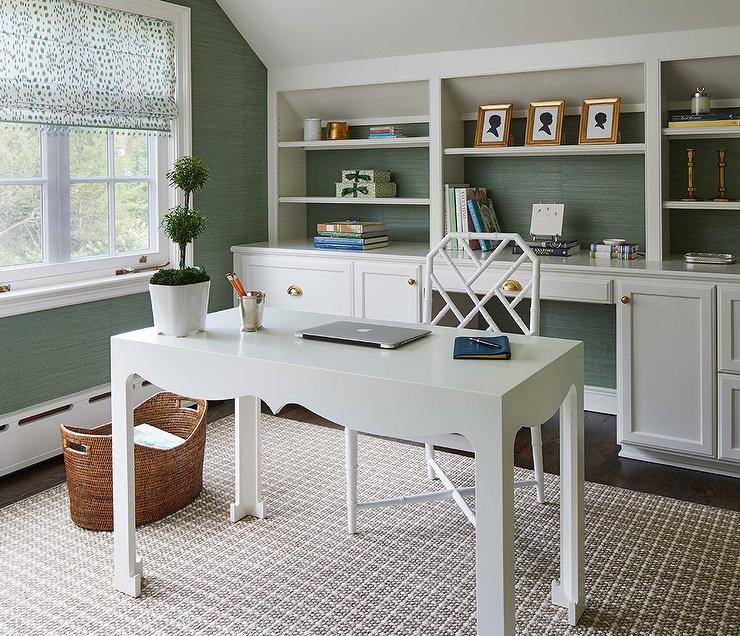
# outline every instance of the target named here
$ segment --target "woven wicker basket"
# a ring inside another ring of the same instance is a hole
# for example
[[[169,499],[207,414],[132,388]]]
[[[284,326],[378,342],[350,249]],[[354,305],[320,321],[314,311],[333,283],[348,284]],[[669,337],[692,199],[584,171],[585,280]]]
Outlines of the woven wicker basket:
[[[185,442],[172,449],[162,450],[135,444],[134,461],[135,465],[136,525],[150,523],[175,512],[193,501],[201,493],[206,427],[207,401],[195,400],[166,392],[159,392],[134,409],[134,424],[146,423],[183,438]],[[112,448],[111,423],[91,429],[61,426],[61,432],[72,521],[79,526],[92,530],[109,531],[113,529],[112,485]],[[182,401],[195,402],[196,408],[182,407]]]

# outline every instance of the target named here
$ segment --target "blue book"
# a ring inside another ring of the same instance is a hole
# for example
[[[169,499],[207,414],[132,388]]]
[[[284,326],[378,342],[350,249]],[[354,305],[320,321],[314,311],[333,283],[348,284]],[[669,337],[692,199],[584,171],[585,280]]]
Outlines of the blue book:
[[[498,336],[484,337],[474,337],[477,340],[483,341],[495,346],[490,346],[476,342],[469,337],[456,337],[455,340],[453,358],[457,360],[474,359],[500,359],[507,360],[511,359],[511,353],[509,340],[507,336],[503,335]]]
[[[314,249],[337,250],[362,251],[388,247],[388,242],[365,245],[349,244],[336,244],[314,243]]]
[[[470,220],[476,233],[481,233],[487,232],[483,224],[483,220],[479,210],[478,203],[475,199],[468,199],[467,204]],[[485,251],[491,249],[489,241],[483,240],[479,241],[481,249]]]
[[[360,246],[369,244],[387,242],[388,238],[387,234],[382,236],[367,238],[335,237],[321,236],[314,236],[314,245],[322,244],[333,245],[360,245]]]

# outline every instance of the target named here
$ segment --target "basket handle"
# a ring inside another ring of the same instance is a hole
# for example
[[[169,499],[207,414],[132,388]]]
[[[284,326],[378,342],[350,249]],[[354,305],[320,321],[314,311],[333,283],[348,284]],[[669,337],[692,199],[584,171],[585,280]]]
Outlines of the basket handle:
[[[88,447],[78,442],[71,440],[65,440],[63,451],[73,453],[83,456],[86,456],[87,454]]]

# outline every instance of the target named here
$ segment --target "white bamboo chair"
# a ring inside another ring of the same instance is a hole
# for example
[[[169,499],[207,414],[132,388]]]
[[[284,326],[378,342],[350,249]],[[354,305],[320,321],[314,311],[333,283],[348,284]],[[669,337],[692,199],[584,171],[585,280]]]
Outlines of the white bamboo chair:
[[[539,259],[519,234],[510,233],[452,233],[447,235],[426,255],[423,323],[435,325],[451,311],[459,323],[457,328],[465,328],[478,313],[488,324],[487,330],[497,333],[502,333],[484,306],[493,299],[497,299],[525,336],[539,335],[539,298],[540,266]],[[475,515],[464,498],[475,495],[475,487],[458,487],[450,479],[435,460],[434,445],[473,452],[473,446],[459,433],[412,441],[424,441],[428,476],[441,482],[443,490],[370,501],[358,502],[357,493],[358,460],[356,431],[345,428],[348,533],[356,533],[358,509],[404,505],[444,499],[453,499],[474,527],[476,523]],[[522,247],[523,254],[513,261],[495,281],[489,291],[479,298],[473,290],[474,284],[512,242]],[[514,482],[514,488],[536,486],[538,503],[545,503],[542,458],[541,426],[531,427],[531,438],[535,479]],[[441,256],[441,262],[445,264],[473,305],[472,309],[464,315],[441,284],[434,271],[435,256]],[[475,268],[467,279],[445,248],[450,241],[455,239],[459,242],[463,255],[472,261]],[[500,241],[494,250],[477,254],[470,247],[470,240]],[[528,325],[514,308],[528,295],[531,299]],[[526,273],[529,279],[524,286],[511,278],[523,264],[531,264],[531,272]],[[446,305],[432,318],[433,290],[439,293]]]

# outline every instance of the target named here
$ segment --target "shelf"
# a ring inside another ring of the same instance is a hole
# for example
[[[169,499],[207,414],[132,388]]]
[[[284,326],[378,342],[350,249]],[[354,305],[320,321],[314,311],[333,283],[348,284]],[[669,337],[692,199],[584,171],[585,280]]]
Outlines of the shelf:
[[[690,201],[671,200],[663,202],[663,209],[708,210],[740,210],[740,201],[719,202],[709,201]]]
[[[682,139],[723,138],[740,138],[740,126],[726,126],[722,127],[669,128],[663,128],[662,131],[663,136],[676,139]]]
[[[278,144],[280,148],[302,148],[308,150],[330,150],[383,148],[408,148],[429,147],[430,139],[425,136],[423,137],[389,138],[385,139],[359,139],[337,140],[301,141],[283,141]]]
[[[665,276],[670,278],[687,275],[696,278],[706,278],[712,280],[719,278],[736,281],[740,275],[740,263],[729,265],[689,264],[684,262],[682,255],[671,254],[662,261],[648,261],[642,258],[629,261],[590,258],[588,252],[584,251],[569,257],[539,257],[545,280],[549,273],[578,275],[591,274],[598,276]],[[314,255],[320,258],[389,260],[395,262],[402,260],[420,264],[424,263],[429,247],[428,243],[391,241],[389,247],[364,252],[343,250],[322,250],[314,248],[311,238],[276,241],[231,246],[232,253],[251,253],[264,250],[285,254],[290,253],[301,256]],[[495,268],[505,268],[519,257],[508,252],[501,255]],[[470,266],[471,261],[457,252],[450,252],[449,256],[454,260]],[[577,284],[583,283],[580,277]]]
[[[343,198],[337,197],[292,197],[287,196],[278,198],[280,203],[326,204],[343,204],[366,205],[398,205],[421,206],[430,204],[430,198],[373,198],[367,197],[351,198],[347,197]]]
[[[541,146],[480,147],[444,148],[444,155],[454,155],[470,157],[481,156],[485,157],[506,156],[532,157],[537,156],[564,156],[581,155],[585,156],[602,155],[643,155],[645,151],[645,143],[633,143],[631,144],[589,144],[575,145]]]

